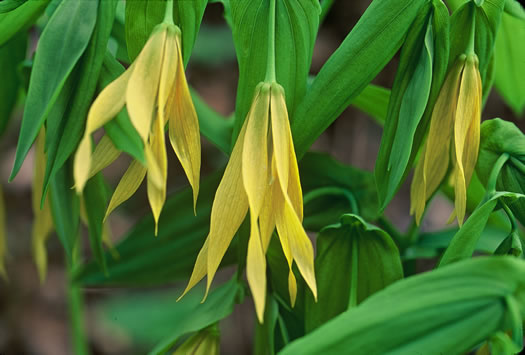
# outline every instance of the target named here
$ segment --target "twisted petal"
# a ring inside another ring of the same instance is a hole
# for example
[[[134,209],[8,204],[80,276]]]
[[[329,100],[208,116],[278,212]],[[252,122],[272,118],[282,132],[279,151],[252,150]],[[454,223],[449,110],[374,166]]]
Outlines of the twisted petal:
[[[459,225],[462,225],[466,209],[466,189],[469,182],[476,163],[479,146],[479,137],[481,109],[481,83],[477,66],[474,62],[475,57],[469,57],[462,76],[454,129],[455,154],[456,166],[454,183],[455,187],[455,207]]]
[[[95,175],[102,170],[108,166],[117,159],[120,154],[120,152],[114,145],[110,138],[106,135],[104,135],[97,145],[92,155],[92,162],[89,173],[89,179]]]
[[[105,220],[114,209],[127,200],[134,194],[142,182],[146,174],[146,169],[141,163],[137,161],[133,161],[121,179],[114,192],[111,199],[106,212],[104,219]]]
[[[313,293],[316,299],[317,293],[313,260],[314,256],[312,244],[305,232],[297,211],[298,207],[295,206],[288,194],[289,179],[295,179],[294,172],[290,167],[291,165],[290,161],[291,157],[295,157],[295,153],[290,152],[294,149],[291,134],[283,92],[280,86],[276,87],[272,86],[271,97],[271,113],[273,146],[278,178],[280,185],[284,203],[276,218],[276,226],[281,239],[287,239],[293,257],[303,277]]]
[[[253,105],[246,120],[246,130],[242,154],[242,171],[243,183],[249,203],[250,213],[250,234],[247,257],[247,277],[254,300],[257,315],[261,324],[263,320],[266,291],[266,262],[259,227],[258,220],[268,183],[268,155],[267,142],[269,107],[269,87],[264,85],[256,95]]]
[[[243,187],[241,166],[242,164],[242,150],[246,129],[246,122],[245,122],[235,145],[221,181],[217,189],[211,211],[210,230],[205,243],[199,253],[189,282],[181,298],[207,274],[208,275],[205,299],[207,296],[211,283],[220,263],[236,232],[245,218],[248,208],[248,201]]]
[[[137,58],[134,64],[134,69],[129,80],[126,92],[126,103],[130,119],[146,146],[151,127],[151,124],[155,109],[163,58],[164,45],[167,31],[163,29],[154,32]]]
[[[201,155],[200,136],[198,118],[191,97],[186,80],[180,47],[180,43],[177,36],[177,70],[174,89],[172,95],[172,100],[167,109],[169,124],[169,136],[171,144],[182,166],[193,189],[194,205],[195,206],[199,190]]]
[[[90,175],[89,174],[91,167],[92,151],[91,134],[104,125],[121,111],[125,103],[125,94],[134,66],[132,66],[102,90],[91,106],[88,115],[84,135],[75,154],[74,167],[75,186],[77,193],[81,193]]]
[[[448,169],[449,163],[450,149],[457,103],[458,98],[459,84],[464,61],[461,59],[454,64],[443,85],[433,110],[429,132],[426,144],[419,162],[416,169],[411,188],[411,214],[415,213],[416,221],[419,224],[424,211],[426,201],[428,200],[441,183]]]

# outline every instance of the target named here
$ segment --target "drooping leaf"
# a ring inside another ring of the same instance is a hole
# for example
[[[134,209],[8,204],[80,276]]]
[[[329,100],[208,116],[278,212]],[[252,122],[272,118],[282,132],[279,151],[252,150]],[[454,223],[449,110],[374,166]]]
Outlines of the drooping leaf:
[[[269,43],[275,43],[275,52],[276,80],[284,88],[286,95],[286,104],[291,118],[294,111],[305,92],[319,21],[320,7],[319,2],[314,0],[288,0],[276,1],[275,14],[270,13],[270,0],[245,1],[241,0],[229,0],[229,9],[231,13],[232,29],[239,66],[239,80],[237,92],[236,111],[236,118],[233,136],[233,141],[237,137],[251,104],[255,88],[266,76]],[[269,38],[269,20],[275,21],[275,38]]]
[[[299,354],[418,354],[457,354],[466,353],[479,343],[500,331],[513,331],[515,343],[521,336],[521,318],[525,311],[525,262],[512,257],[484,257],[464,261],[430,272],[425,273],[402,280],[373,295],[358,306],[343,313],[304,337],[291,343],[280,354],[284,355]]]
[[[28,93],[24,112],[13,170],[11,176],[11,180],[15,177],[21,166],[42,125],[50,113],[62,90],[67,79],[87,47],[96,22],[97,16],[98,1],[76,1],[61,2],[46,26],[39,40],[31,75]],[[26,4],[39,3],[31,1]],[[23,9],[25,5],[18,9]]]
[[[403,277],[403,271],[399,251],[390,236],[385,232],[377,227],[367,223],[359,216],[352,214],[346,214],[341,217],[341,223],[323,228],[317,239],[317,255],[315,261],[316,273],[318,285],[318,301],[314,302],[313,298],[308,297],[306,302],[305,321],[306,331],[309,332],[325,323],[344,311],[361,303],[370,296]]]
[[[0,84],[0,135],[3,134],[8,124],[17,100],[21,83],[17,69],[21,62],[25,59],[27,47],[27,33],[20,33],[19,35],[15,36],[2,46],[0,46],[0,68],[3,68],[2,73],[2,80]]]
[[[292,115],[292,130],[297,154],[300,158],[316,139],[343,111],[351,102],[370,82],[390,60],[400,47],[404,38],[414,19],[426,0],[410,0],[406,1],[390,0],[374,0],[341,45],[323,66],[312,84]]]

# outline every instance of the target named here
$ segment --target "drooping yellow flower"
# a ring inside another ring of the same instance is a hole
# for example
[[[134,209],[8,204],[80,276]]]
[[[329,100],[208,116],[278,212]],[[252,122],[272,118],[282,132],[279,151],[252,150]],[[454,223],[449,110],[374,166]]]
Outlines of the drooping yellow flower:
[[[416,221],[419,223],[423,214],[426,202],[438,188],[446,174],[451,160],[453,167],[451,180],[455,191],[455,214],[461,227],[466,211],[466,192],[476,164],[479,149],[482,96],[482,83],[478,67],[479,63],[476,54],[460,55],[449,73],[444,83],[437,100],[432,114],[430,128],[426,144],[416,168],[411,187],[411,214],[415,214]]]
[[[155,220],[157,223],[166,198],[167,160],[164,129],[167,121],[169,125],[169,136],[171,144],[186,174],[194,192],[194,205],[198,196],[200,167],[200,140],[198,120],[185,77],[181,48],[180,30],[173,23],[162,23],[157,26],[136,60],[125,72],[103,90],[94,102],[89,112],[84,136],[76,153],[74,171],[76,190],[81,193],[90,174],[92,159],[92,145],[91,134],[109,121],[126,105],[132,123],[143,141],[145,147],[146,167],[137,162],[133,162],[119,184],[108,209],[107,214],[132,195],[140,185],[147,173],[148,196]]]
[[[210,232],[197,258],[193,272],[184,294],[207,275],[207,292],[222,259],[236,232],[243,221],[249,209],[251,225],[247,256],[247,278],[254,300],[258,318],[262,323],[264,311],[266,291],[266,263],[265,256],[273,231],[277,229],[280,241],[289,266],[289,289],[292,305],[295,301],[298,286],[291,268],[294,261],[315,297],[317,293],[313,261],[314,255],[312,244],[302,226],[303,212],[303,203],[297,163],[291,134],[283,88],[276,83],[262,83],[257,86],[252,105],[242,128],[215,196],[211,213]]]

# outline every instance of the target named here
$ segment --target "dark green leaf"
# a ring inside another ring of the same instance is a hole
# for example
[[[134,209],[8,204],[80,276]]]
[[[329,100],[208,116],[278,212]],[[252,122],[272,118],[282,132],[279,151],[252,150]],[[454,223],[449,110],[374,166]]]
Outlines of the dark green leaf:
[[[130,0],[126,2],[126,19],[125,23],[126,37],[129,59],[133,61],[138,55],[147,41],[154,27],[163,21],[165,12],[166,1],[158,1]],[[203,14],[208,0],[202,0],[184,1],[174,0],[174,21],[181,28],[182,42],[182,53],[185,64],[187,64],[201,24]]]
[[[0,68],[2,68],[2,80],[0,84],[0,135],[3,134],[7,126],[18,97],[20,87],[22,83],[19,77],[17,68],[25,58],[28,42],[26,33],[21,33],[14,37],[2,46],[0,46]]]
[[[79,200],[73,188],[73,181],[72,173],[69,164],[65,164],[50,181],[50,202],[53,219],[53,223],[57,234],[63,246],[69,261],[71,264],[73,252],[78,236],[79,222],[80,218],[79,211]]]
[[[14,166],[10,179],[15,177],[21,166],[42,125],[51,111],[67,79],[89,43],[97,18],[98,1],[86,1],[70,0],[72,1],[62,1],[46,26],[39,40],[32,72],[17,149]],[[22,9],[25,5],[18,9]]]
[[[518,337],[522,336],[519,323],[525,308],[525,262],[512,257],[482,257],[456,263],[446,267],[402,280],[373,295],[358,306],[343,313],[311,333],[287,346],[280,354],[284,355],[335,354],[456,354],[468,353],[472,348],[498,331],[512,330]]]
[[[291,118],[306,89],[306,85],[311,62],[314,44],[319,24],[320,6],[317,0],[284,0],[276,1],[275,14],[270,14],[270,1],[266,0],[245,1],[241,0],[229,0],[232,22],[232,28],[239,66],[239,80],[237,92],[236,113],[236,119],[233,138],[236,139],[238,133],[250,108],[256,85],[264,80],[266,75],[269,43],[275,40],[275,54],[276,80],[285,90],[287,107]],[[269,24],[270,16],[275,16],[275,31],[276,35],[274,39],[269,39]]]
[[[27,0],[3,0],[0,4],[0,14],[12,11],[24,4]]]
[[[398,249],[389,235],[382,230],[366,222],[357,215],[347,214],[341,217],[341,223],[323,228],[317,239],[317,255],[315,261],[315,267],[318,289],[318,299],[316,303],[311,296],[307,297],[305,323],[306,331],[310,332],[344,311],[359,304],[371,295],[403,277],[403,271]]]
[[[34,23],[43,12],[50,0],[34,0],[30,1],[26,1],[25,3],[8,13],[0,13],[0,47],[21,30],[26,29]]]
[[[370,82],[390,60],[400,47],[407,32],[420,9],[427,0],[410,0],[406,1],[390,0],[374,0],[339,48],[324,65],[295,111],[292,115],[292,131],[298,157],[302,156],[321,133],[336,119],[351,102]]]

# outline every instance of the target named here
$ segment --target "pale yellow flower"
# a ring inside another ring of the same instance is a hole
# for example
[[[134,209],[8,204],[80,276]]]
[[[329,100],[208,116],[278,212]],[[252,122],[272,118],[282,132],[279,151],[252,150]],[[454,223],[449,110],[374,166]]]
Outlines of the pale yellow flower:
[[[200,140],[198,120],[185,77],[183,61],[181,53],[181,36],[178,27],[170,23],[162,23],[156,27],[145,46],[133,64],[119,77],[105,88],[94,102],[89,112],[85,133],[75,156],[74,174],[77,192],[81,193],[90,174],[92,161],[92,147],[91,134],[109,121],[126,105],[132,123],[143,141],[145,147],[146,167],[134,161],[123,177],[112,198],[106,215],[132,195],[140,185],[147,173],[148,196],[154,217],[157,223],[166,198],[167,164],[167,157],[164,132],[165,124],[169,123],[169,136],[171,144],[187,176],[194,193],[194,205],[198,196],[200,167]],[[100,162],[94,163],[103,166]]]
[[[430,198],[440,185],[448,170],[450,160],[452,160],[453,169],[451,181],[455,191],[455,214],[461,227],[466,211],[466,192],[476,164],[479,149],[481,108],[482,104],[482,83],[478,67],[479,63],[476,54],[460,56],[447,76],[433,110],[428,138],[420,159],[416,167],[411,187],[411,214],[415,214],[416,221],[419,223],[424,212],[426,201]]]
[[[258,318],[262,322],[264,313],[266,290],[266,264],[265,255],[273,232],[276,227],[289,268],[289,291],[292,304],[296,301],[297,284],[291,267],[294,261],[316,298],[317,293],[313,261],[314,257],[313,247],[302,225],[303,213],[303,203],[297,163],[293,144],[283,88],[275,83],[260,83],[256,89],[252,105],[235,145],[222,179],[216,193],[212,208],[209,234],[199,254],[190,280],[184,294],[207,275],[207,292],[222,259],[235,234],[243,221],[249,209],[251,226],[247,257],[247,278],[254,300]]]

